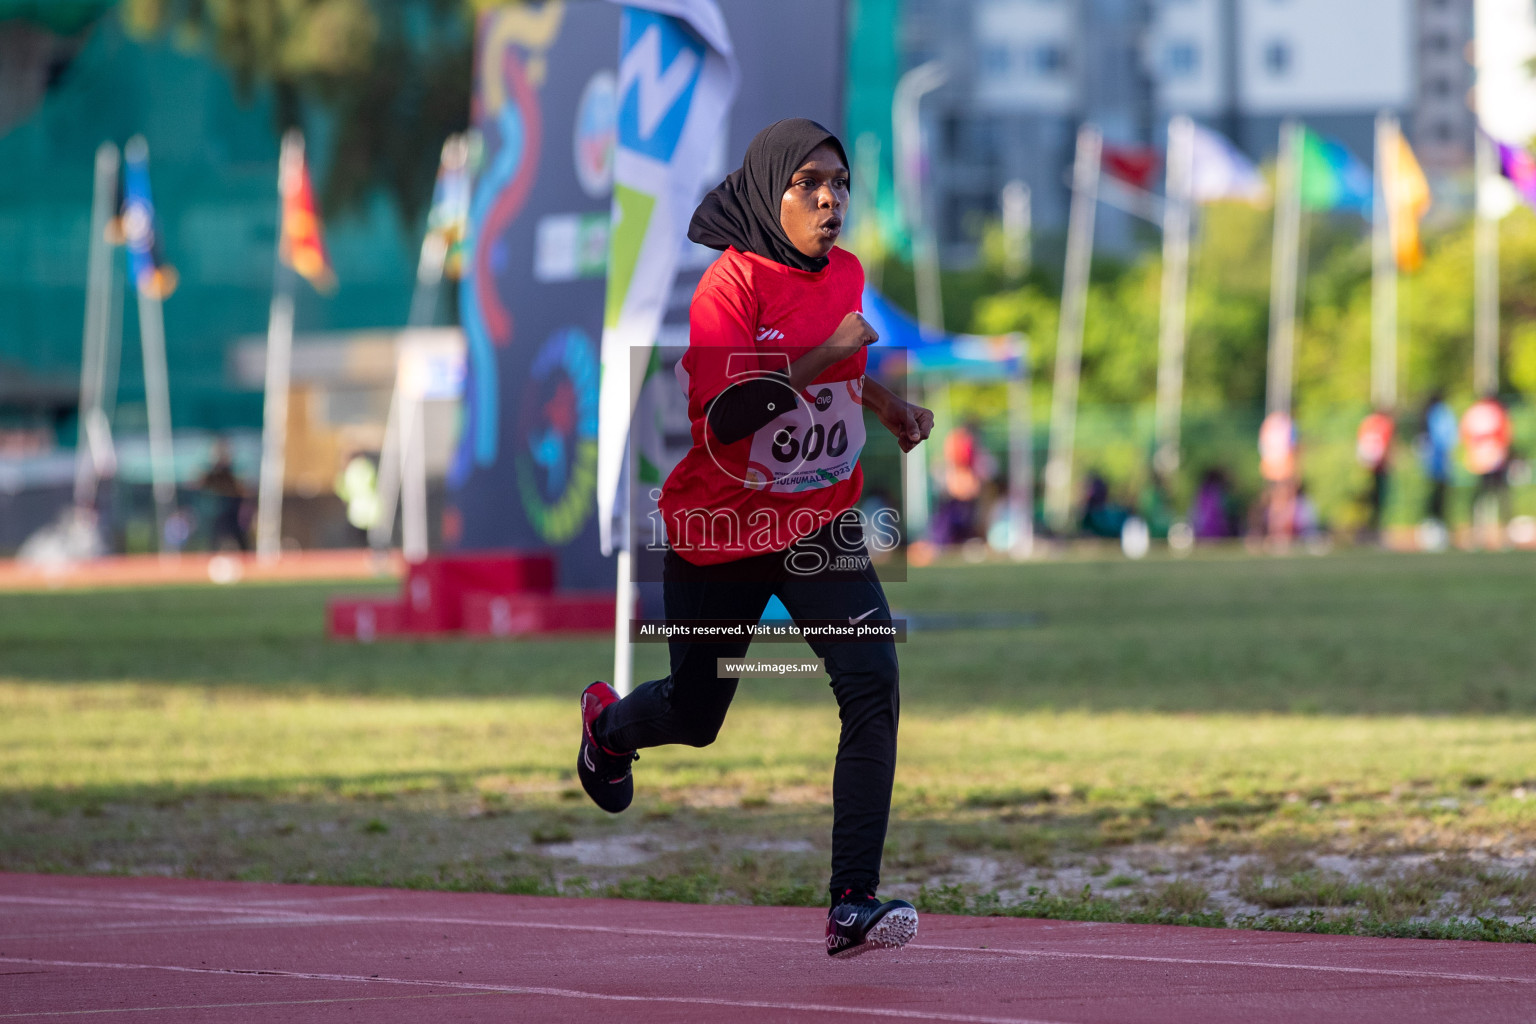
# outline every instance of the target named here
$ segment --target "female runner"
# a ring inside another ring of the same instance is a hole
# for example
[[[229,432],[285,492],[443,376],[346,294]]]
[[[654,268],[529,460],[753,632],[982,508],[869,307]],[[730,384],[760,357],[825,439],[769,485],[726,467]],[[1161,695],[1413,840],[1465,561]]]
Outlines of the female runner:
[[[862,490],[863,408],[871,409],[906,452],[929,436],[934,417],[865,376],[865,346],[878,338],[861,314],[863,270],[856,257],[836,247],[848,201],[850,177],[844,148],[830,131],[807,119],[786,119],[764,129],[749,143],[742,166],[704,197],[689,226],[690,239],[724,252],[701,278],[690,307],[690,343],[683,359],[693,446],[665,482],[659,504],[668,537],[663,576],[667,620],[710,621],[741,632],[727,640],[671,639],[669,676],[639,686],[622,701],[608,683],[594,683],[583,692],[578,774],[587,793],[604,809],[617,814],[633,799],[631,764],[640,748],[679,743],[701,747],[714,742],[736,690],[737,679],[717,677],[717,658],[741,659],[748,648],[744,627],[757,622],[775,594],[802,627],[842,625],[809,641],[830,674],[842,721],[833,780],[834,813],[827,950],[834,957],[902,946],[916,934],[917,912],[906,900],[880,901],[876,894],[893,784],[898,716],[898,668],[894,641],[851,638],[858,623],[889,624],[890,611],[866,549],[863,523],[855,508]]]

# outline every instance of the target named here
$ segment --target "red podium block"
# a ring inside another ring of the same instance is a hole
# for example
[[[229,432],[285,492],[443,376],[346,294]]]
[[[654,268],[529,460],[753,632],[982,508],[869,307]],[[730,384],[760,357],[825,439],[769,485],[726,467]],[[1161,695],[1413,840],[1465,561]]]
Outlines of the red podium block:
[[[462,627],[467,634],[502,637],[564,632],[613,632],[615,613],[615,596],[606,592],[578,592],[535,594],[499,594],[472,591],[464,597]]]
[[[466,595],[473,592],[504,595],[517,594],[548,594],[554,591],[555,561],[547,555],[513,554],[459,554],[433,557],[409,567],[403,593],[407,627],[414,632],[435,632],[454,631],[462,629]]]
[[[367,644],[380,636],[394,636],[405,632],[405,608],[396,601],[365,598],[338,598],[329,602],[327,608],[327,633],[331,638],[353,640]]]

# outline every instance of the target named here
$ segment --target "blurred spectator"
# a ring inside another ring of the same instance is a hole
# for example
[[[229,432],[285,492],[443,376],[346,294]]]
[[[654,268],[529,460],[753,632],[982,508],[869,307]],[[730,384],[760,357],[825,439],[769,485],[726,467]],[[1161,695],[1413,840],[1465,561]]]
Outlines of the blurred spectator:
[[[1190,524],[1196,540],[1208,540],[1232,537],[1236,532],[1230,506],[1231,499],[1227,477],[1221,469],[1213,467],[1205,471],[1190,513]]]
[[[1293,420],[1288,413],[1278,410],[1268,414],[1261,425],[1259,440],[1261,474],[1266,482],[1266,492],[1262,503],[1266,514],[1262,531],[1268,537],[1285,545],[1294,535],[1296,521],[1295,506],[1297,491],[1297,436]]]
[[[180,553],[191,538],[194,527],[194,519],[190,512],[184,509],[178,509],[165,518],[161,535],[161,552]]]
[[[981,504],[984,488],[996,472],[996,462],[979,439],[976,424],[967,421],[952,429],[945,438],[943,452],[942,500],[934,521],[933,540],[940,544],[958,544],[984,533]]]
[[[215,444],[211,463],[196,486],[211,498],[214,510],[211,525],[210,548],[215,551],[221,550],[223,539],[231,539],[241,552],[249,551],[249,543],[246,532],[244,510],[246,495],[244,486],[234,472],[232,455],[228,444],[221,440]]]
[[[366,532],[378,518],[381,508],[377,482],[377,471],[374,461],[365,454],[355,452],[335,479],[334,491],[345,503],[348,522],[357,530]]]
[[[1086,535],[1119,539],[1129,514],[1127,509],[1110,501],[1108,483],[1098,471],[1091,471],[1086,480],[1080,528]]]
[[[1312,540],[1322,537],[1324,532],[1318,507],[1310,496],[1304,483],[1297,483],[1293,501],[1293,514],[1292,535],[1303,540]]]
[[[1475,533],[1480,528],[1491,536],[1490,544],[1497,545],[1502,534],[1503,506],[1508,492],[1508,473],[1512,436],[1510,421],[1507,411],[1496,395],[1487,395],[1473,404],[1464,414],[1461,421],[1461,437],[1466,468],[1479,479],[1472,496],[1471,509]]]
[[[1136,513],[1146,524],[1151,538],[1166,538],[1174,519],[1172,504],[1163,475],[1153,467],[1147,477],[1136,505]]]
[[[1395,425],[1391,415],[1384,409],[1376,409],[1363,419],[1357,433],[1357,461],[1370,472],[1371,482],[1366,496],[1367,522],[1360,539],[1374,541],[1380,538],[1385,497],[1391,457],[1391,447],[1395,431]]]
[[[1456,444],[1458,431],[1456,418],[1440,391],[1432,393],[1423,413],[1416,445],[1425,474],[1431,484],[1426,509],[1426,518],[1438,524],[1445,523],[1445,503],[1450,474],[1451,453]]]

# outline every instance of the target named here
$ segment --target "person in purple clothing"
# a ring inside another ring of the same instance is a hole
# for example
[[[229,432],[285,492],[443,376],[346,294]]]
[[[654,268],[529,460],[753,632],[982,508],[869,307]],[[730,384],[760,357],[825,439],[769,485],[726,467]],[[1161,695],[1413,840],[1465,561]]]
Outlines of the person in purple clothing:
[[[1220,469],[1213,467],[1205,471],[1190,514],[1190,524],[1196,538],[1200,540],[1222,539],[1233,536],[1232,521],[1228,508],[1229,494],[1225,473]]]

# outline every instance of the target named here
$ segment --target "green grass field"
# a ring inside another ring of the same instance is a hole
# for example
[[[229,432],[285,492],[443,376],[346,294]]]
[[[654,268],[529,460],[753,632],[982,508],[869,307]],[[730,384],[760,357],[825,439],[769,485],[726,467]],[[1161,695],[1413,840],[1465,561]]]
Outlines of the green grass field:
[[[924,568],[888,590],[898,613],[1031,612],[1039,623],[1025,628],[914,632],[902,649],[902,746],[884,889],[930,909],[1405,934],[1536,939],[1536,562],[1532,555],[1340,555],[1275,559],[1210,555],[1186,561],[1092,561]],[[824,682],[747,680],[715,747],[647,750],[638,765],[636,806],[615,819],[590,806],[574,781],[577,691],[611,669],[610,645],[594,640],[333,644],[322,638],[323,605],[334,586],[249,586],[0,595],[0,869],[338,882],[769,903],[819,903],[826,870],[836,707]],[[638,671],[660,674],[666,649],[644,646]],[[760,653],[793,658],[800,648],[779,644]]]

